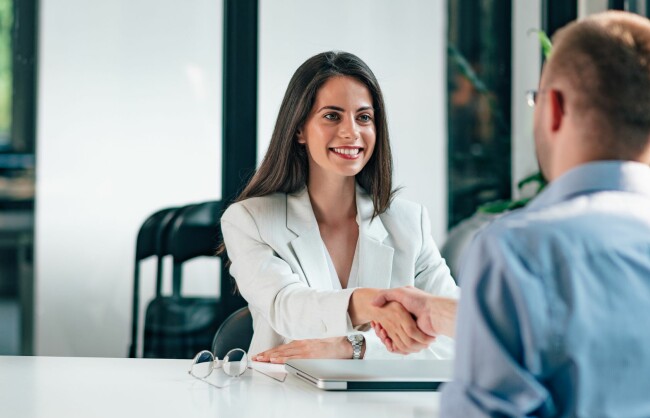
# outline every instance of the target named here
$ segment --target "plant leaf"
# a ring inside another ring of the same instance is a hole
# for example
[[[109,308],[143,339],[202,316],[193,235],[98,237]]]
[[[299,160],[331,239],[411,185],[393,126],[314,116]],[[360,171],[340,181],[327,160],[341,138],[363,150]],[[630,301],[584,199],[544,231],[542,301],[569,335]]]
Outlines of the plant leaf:
[[[538,29],[531,29],[526,33],[529,35],[535,33],[537,36],[544,55],[545,59],[549,59],[552,53],[552,43],[545,31]]]
[[[548,36],[547,35],[543,30],[539,30],[538,32],[538,36],[542,49],[545,59],[549,59],[552,53],[552,43]]]

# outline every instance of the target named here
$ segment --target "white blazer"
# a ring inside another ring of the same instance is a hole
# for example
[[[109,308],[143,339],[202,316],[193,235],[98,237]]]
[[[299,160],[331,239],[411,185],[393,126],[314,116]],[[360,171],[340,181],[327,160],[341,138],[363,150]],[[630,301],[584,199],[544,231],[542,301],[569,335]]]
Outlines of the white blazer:
[[[254,334],[249,351],[253,355],[284,343],[299,339],[335,337],[356,333],[347,314],[349,299],[355,288],[334,290],[324,246],[306,188],[295,194],[276,193],[268,196],[251,198],[231,205],[222,216],[221,224],[225,245],[231,262],[230,273],[235,279],[240,292],[249,304],[253,319]],[[370,196],[357,185],[357,219],[359,226],[358,249],[358,287],[377,288],[388,288],[412,285],[433,294],[458,298],[459,291],[430,234],[430,223],[426,209],[422,206],[396,197],[387,211],[372,220],[373,204]],[[365,358],[374,357],[377,350],[388,353],[373,332],[364,333],[367,345]]]

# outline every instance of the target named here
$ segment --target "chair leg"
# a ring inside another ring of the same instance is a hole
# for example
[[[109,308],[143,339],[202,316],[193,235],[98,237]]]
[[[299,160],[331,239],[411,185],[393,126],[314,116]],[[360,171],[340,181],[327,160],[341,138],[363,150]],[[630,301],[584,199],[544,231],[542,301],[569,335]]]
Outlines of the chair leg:
[[[157,256],[156,273],[156,295],[157,297],[162,295],[163,275],[163,257],[159,256]]]
[[[182,275],[182,263],[174,260],[173,265],[173,272],[172,291],[172,295],[176,297],[180,297],[181,293]]]
[[[134,271],[134,286],[133,290],[132,313],[131,343],[129,350],[129,358],[135,358],[137,355],[137,337],[139,313],[139,284],[140,268],[139,263],[136,259]]]

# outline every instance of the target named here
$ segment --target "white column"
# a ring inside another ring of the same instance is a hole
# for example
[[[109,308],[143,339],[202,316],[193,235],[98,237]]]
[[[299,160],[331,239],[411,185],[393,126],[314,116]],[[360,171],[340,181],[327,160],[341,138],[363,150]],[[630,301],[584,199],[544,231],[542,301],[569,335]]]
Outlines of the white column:
[[[541,29],[541,0],[512,1],[512,4],[512,122],[512,171],[513,197],[517,198],[519,194],[516,185],[521,179],[539,170],[534,150],[533,127],[533,109],[528,107],[525,100],[525,92],[530,89],[537,89],[541,67],[541,48],[536,34],[528,34],[531,29]]]

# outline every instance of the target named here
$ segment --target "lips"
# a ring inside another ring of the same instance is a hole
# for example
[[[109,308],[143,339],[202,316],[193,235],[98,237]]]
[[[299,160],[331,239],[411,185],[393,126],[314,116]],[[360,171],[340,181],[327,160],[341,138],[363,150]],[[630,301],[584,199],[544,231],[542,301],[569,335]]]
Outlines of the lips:
[[[363,148],[357,147],[334,147],[329,149],[338,156],[347,159],[355,159],[359,157],[363,151]]]

